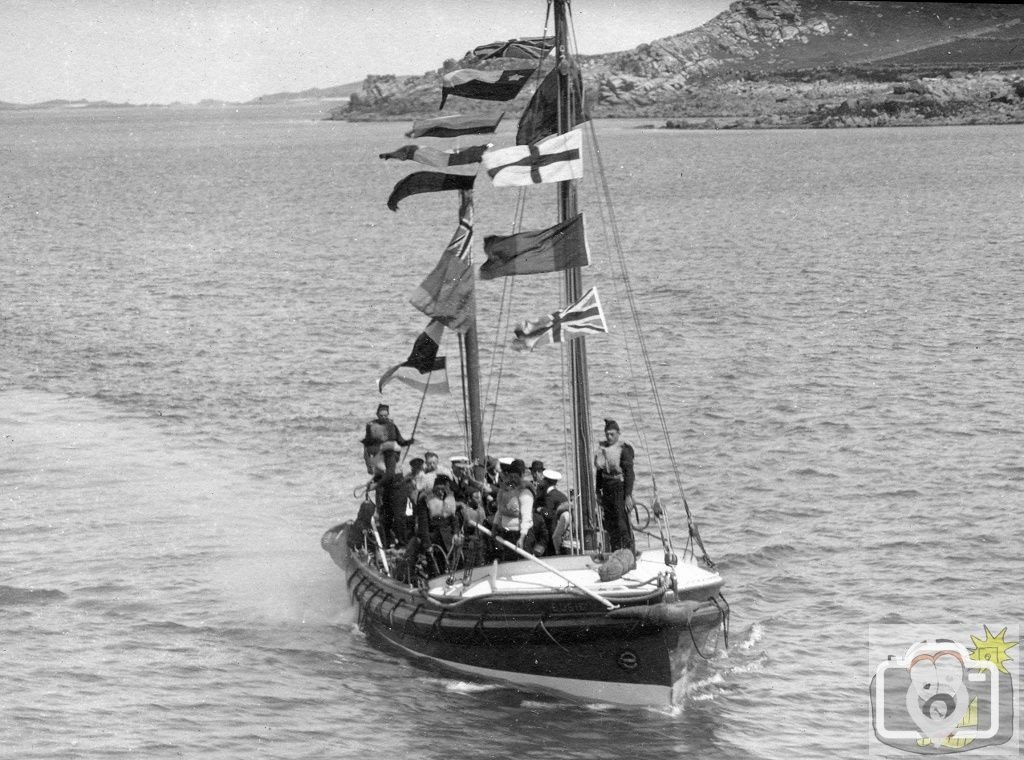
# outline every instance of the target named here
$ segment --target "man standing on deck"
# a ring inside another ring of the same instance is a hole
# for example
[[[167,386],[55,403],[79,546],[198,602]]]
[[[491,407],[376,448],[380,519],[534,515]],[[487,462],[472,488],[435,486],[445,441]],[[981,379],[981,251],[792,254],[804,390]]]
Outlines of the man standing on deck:
[[[408,539],[408,531],[406,513],[406,505],[410,495],[411,483],[398,469],[400,446],[396,441],[387,441],[380,445],[380,454],[384,463],[384,472],[375,474],[374,480],[376,484],[377,504],[381,527],[380,534],[386,547],[394,545],[404,546]]]
[[[620,439],[620,428],[614,420],[605,419],[605,438],[595,456],[596,476],[596,487],[599,503],[602,509],[604,528],[608,536],[609,545],[605,548],[610,552],[622,548],[634,551],[634,540],[628,514],[633,508],[632,492],[634,481],[634,451],[631,445]]]
[[[380,447],[385,441],[394,441],[401,447],[411,446],[415,439],[404,439],[394,423],[389,417],[389,406],[382,403],[378,405],[375,419],[366,424],[366,432],[361,442],[364,447],[364,459],[367,469],[367,473],[372,475],[378,467]]]

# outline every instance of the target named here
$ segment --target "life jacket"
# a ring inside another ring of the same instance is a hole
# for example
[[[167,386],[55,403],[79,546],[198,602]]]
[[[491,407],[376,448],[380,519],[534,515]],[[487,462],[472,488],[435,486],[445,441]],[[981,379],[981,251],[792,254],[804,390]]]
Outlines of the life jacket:
[[[519,500],[520,490],[503,489],[499,491],[497,499],[497,510],[499,515],[504,518],[518,518],[521,514],[521,509]]]
[[[456,503],[454,497],[450,494],[443,499],[432,494],[426,498],[426,504],[431,517],[442,517],[446,518],[455,514],[456,508]]]
[[[526,488],[518,488],[514,490],[505,489],[499,492],[497,502],[496,526],[508,530],[519,530],[524,521],[522,505],[522,494],[529,494],[532,498],[532,492]],[[532,522],[532,513],[529,518]]]
[[[606,479],[613,480],[622,480],[621,458],[623,449],[626,443],[621,439],[611,446],[603,442],[595,455],[595,465],[597,469],[601,471]]]
[[[368,425],[368,431],[366,444],[371,446],[379,444],[392,439],[392,426],[389,422],[382,423],[378,421],[371,421]]]

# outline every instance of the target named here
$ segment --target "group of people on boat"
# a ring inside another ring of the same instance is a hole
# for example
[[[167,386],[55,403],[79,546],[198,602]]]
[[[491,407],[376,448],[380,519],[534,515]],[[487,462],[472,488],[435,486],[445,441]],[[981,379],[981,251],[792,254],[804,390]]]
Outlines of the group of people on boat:
[[[430,574],[484,565],[494,560],[509,561],[523,558],[523,552],[539,557],[571,552],[575,547],[572,529],[573,510],[571,500],[558,486],[562,474],[534,459],[528,469],[524,459],[487,457],[484,463],[474,463],[462,455],[451,456],[447,467],[436,452],[428,451],[402,465],[402,451],[415,443],[413,438],[405,439],[391,419],[389,405],[379,404],[375,419],[368,422],[362,442],[366,467],[371,479],[366,488],[375,496],[366,506],[374,509],[381,548],[425,560]],[[632,507],[633,447],[621,440],[619,426],[612,420],[605,420],[605,437],[595,458],[597,488],[610,550],[634,547],[628,512]]]

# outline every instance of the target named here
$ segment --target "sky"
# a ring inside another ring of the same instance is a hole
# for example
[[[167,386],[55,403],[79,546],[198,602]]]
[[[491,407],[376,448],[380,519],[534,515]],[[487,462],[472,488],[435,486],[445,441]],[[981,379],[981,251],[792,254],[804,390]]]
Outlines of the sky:
[[[520,36],[539,36],[544,32],[545,0],[251,0],[0,0],[0,101],[29,104],[54,99],[147,103],[197,102],[204,99],[243,102],[261,95],[359,82],[369,74],[421,74],[440,67],[445,59],[458,58],[477,45]],[[727,8],[730,0],[576,0],[571,4],[579,53],[587,54],[619,51],[699,26]]]

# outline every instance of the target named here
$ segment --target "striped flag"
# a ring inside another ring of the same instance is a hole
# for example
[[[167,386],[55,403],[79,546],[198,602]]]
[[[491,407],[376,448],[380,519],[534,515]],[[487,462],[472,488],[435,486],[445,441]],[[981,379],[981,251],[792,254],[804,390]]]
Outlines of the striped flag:
[[[392,152],[380,154],[380,159],[410,160],[433,168],[447,174],[475,175],[478,170],[484,151],[491,147],[491,144],[468,147],[460,150],[444,151],[427,146],[407,145]]]
[[[589,290],[574,304],[532,321],[524,321],[515,328],[515,337],[512,344],[513,349],[520,351],[531,351],[538,345],[544,345],[548,343],[559,343],[575,338],[598,333],[608,333],[607,327],[595,286]]]
[[[426,393],[450,393],[446,369],[446,358],[437,356],[444,327],[440,322],[433,319],[416,339],[411,353],[406,361],[387,370],[378,381],[378,389],[382,394],[385,385],[392,380],[397,380]]]
[[[471,52],[472,55],[482,60],[497,58],[509,58],[531,60],[542,60],[554,46],[554,37],[531,37],[529,38],[518,38],[491,43],[474,48]]]
[[[454,95],[479,100],[506,101],[514,99],[525,85],[534,71],[533,69],[515,69],[484,71],[469,69],[460,69],[443,75],[441,108],[443,108],[449,95]]]
[[[435,137],[444,138],[475,134],[489,134],[495,132],[504,115],[504,111],[496,116],[458,115],[414,120],[412,129],[405,136],[415,139],[421,137]]]
[[[482,162],[495,187],[508,186],[527,186],[533,184],[579,179],[583,175],[582,148],[582,132],[578,129],[546,138],[532,145],[521,145],[485,152],[482,157]]]
[[[471,325],[475,310],[474,293],[474,277],[470,253],[473,234],[473,191],[462,191],[458,227],[436,266],[411,296],[410,301],[416,308],[451,329],[464,333]]]
[[[507,236],[486,236],[484,242],[487,261],[482,264],[479,271],[480,278],[486,280],[504,276],[544,273],[589,265],[590,259],[582,213],[574,217],[544,230],[529,231]]]

